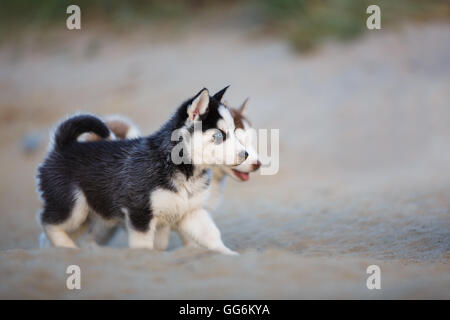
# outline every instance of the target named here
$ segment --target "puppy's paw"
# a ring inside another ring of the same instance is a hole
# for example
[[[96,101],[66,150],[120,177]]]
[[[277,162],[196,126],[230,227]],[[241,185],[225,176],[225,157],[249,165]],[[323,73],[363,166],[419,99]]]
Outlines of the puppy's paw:
[[[226,255],[235,256],[239,256],[239,253],[228,248],[225,248],[219,251],[219,252]]]

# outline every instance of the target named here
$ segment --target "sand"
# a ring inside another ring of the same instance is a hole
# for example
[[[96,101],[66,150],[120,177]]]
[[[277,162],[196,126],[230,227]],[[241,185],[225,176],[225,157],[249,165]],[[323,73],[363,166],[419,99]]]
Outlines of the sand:
[[[450,299],[450,26],[446,24],[406,25],[395,31],[372,32],[352,43],[327,43],[314,54],[298,55],[284,42],[276,39],[255,37],[253,33],[232,29],[197,30],[166,39],[154,34],[141,32],[125,35],[86,31],[75,33],[52,34],[47,37],[30,36],[19,44],[5,43],[0,49],[0,298],[64,299],[87,298],[204,298],[288,298],[431,298]],[[205,86],[216,91],[231,83],[225,99],[236,106],[250,96],[248,115],[256,128],[280,129],[280,169],[272,176],[253,175],[248,183],[240,183],[229,180],[222,205],[212,214],[228,246],[242,254],[237,257],[223,256],[198,249],[183,249],[174,233],[168,253],[126,249],[126,234],[120,232],[109,248],[88,246],[75,250],[50,248],[38,249],[39,226],[35,217],[41,205],[35,189],[35,173],[46,152],[49,128],[66,115],[80,110],[100,114],[123,113],[135,121],[146,135],[153,132],[165,121],[180,102]],[[66,285],[66,267],[79,264],[82,274],[82,290],[67,290]],[[370,290],[366,288],[367,267],[374,264],[381,268],[381,290]]]

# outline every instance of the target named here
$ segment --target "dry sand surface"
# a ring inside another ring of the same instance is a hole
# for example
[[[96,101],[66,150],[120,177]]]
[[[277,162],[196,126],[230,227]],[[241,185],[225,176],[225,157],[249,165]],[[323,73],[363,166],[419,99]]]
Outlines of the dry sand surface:
[[[142,32],[125,36],[84,32],[28,38],[19,45],[5,44],[0,51],[0,298],[397,298],[450,298],[450,25],[405,26],[397,31],[374,32],[351,44],[327,44],[316,53],[305,56],[294,54],[285,43],[274,39],[260,39],[236,30],[216,30],[183,34],[170,40]],[[126,234],[118,234],[111,248],[87,247],[77,251],[51,248],[39,250],[37,240],[40,229],[34,217],[41,206],[35,189],[35,169],[45,154],[49,127],[65,115],[77,111],[87,111],[99,114],[123,113],[135,120],[146,134],[158,129],[180,102],[205,86],[216,90],[231,83],[226,99],[234,106],[251,96],[248,114],[256,127],[280,129],[280,171],[274,176],[253,175],[248,183],[228,182],[223,203],[213,214],[227,245],[241,253],[239,257],[227,257],[199,250],[180,249],[180,240],[173,234],[169,252],[164,253],[126,249]],[[68,291],[65,286],[66,266],[77,263],[82,269],[82,290]],[[372,264],[380,265],[382,275],[382,290],[367,290],[366,285],[366,267]]]

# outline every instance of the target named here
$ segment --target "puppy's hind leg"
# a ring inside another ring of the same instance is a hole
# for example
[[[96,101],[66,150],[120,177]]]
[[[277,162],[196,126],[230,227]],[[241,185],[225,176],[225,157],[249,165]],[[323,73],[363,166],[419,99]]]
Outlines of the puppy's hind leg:
[[[118,230],[120,228],[119,227],[118,223],[99,221],[101,222],[95,221],[91,232],[93,233],[93,234],[95,242],[99,244],[104,246],[107,245],[114,236]]]
[[[158,225],[156,230],[154,242],[154,248],[157,250],[161,251],[165,251],[167,248],[169,244],[169,240],[171,228],[168,224],[161,224],[159,225]]]
[[[77,248],[76,244],[74,242],[69,236],[65,230],[61,226],[57,225],[44,225],[43,227],[48,238],[55,247]]]
[[[200,209],[185,216],[179,223],[178,228],[183,237],[189,237],[201,246],[213,251],[229,255],[238,255],[238,253],[233,251],[224,245],[222,241],[220,232],[207,211],[203,209]]]
[[[68,233],[75,231],[81,226],[86,219],[89,211],[85,196],[80,192],[76,192],[74,199],[69,206],[61,206],[56,209],[51,209],[47,206],[41,214],[41,223],[47,237],[55,247],[60,247],[75,248],[77,247],[73,240],[69,237]]]
[[[78,232],[81,231],[80,240],[81,245],[87,245],[91,247],[96,247],[99,245],[103,246],[108,244],[115,234],[119,226],[118,221],[114,220],[105,220],[101,218],[95,213],[90,210],[88,219],[84,223],[86,226],[85,230],[81,230],[84,228],[80,228]]]

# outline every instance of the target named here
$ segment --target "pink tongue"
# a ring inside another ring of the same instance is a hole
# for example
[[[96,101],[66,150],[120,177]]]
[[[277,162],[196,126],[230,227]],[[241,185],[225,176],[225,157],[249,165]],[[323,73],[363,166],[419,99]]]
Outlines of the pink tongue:
[[[235,170],[233,170],[233,171],[237,177],[244,181],[247,181],[249,178],[249,174],[247,173],[242,172]]]

